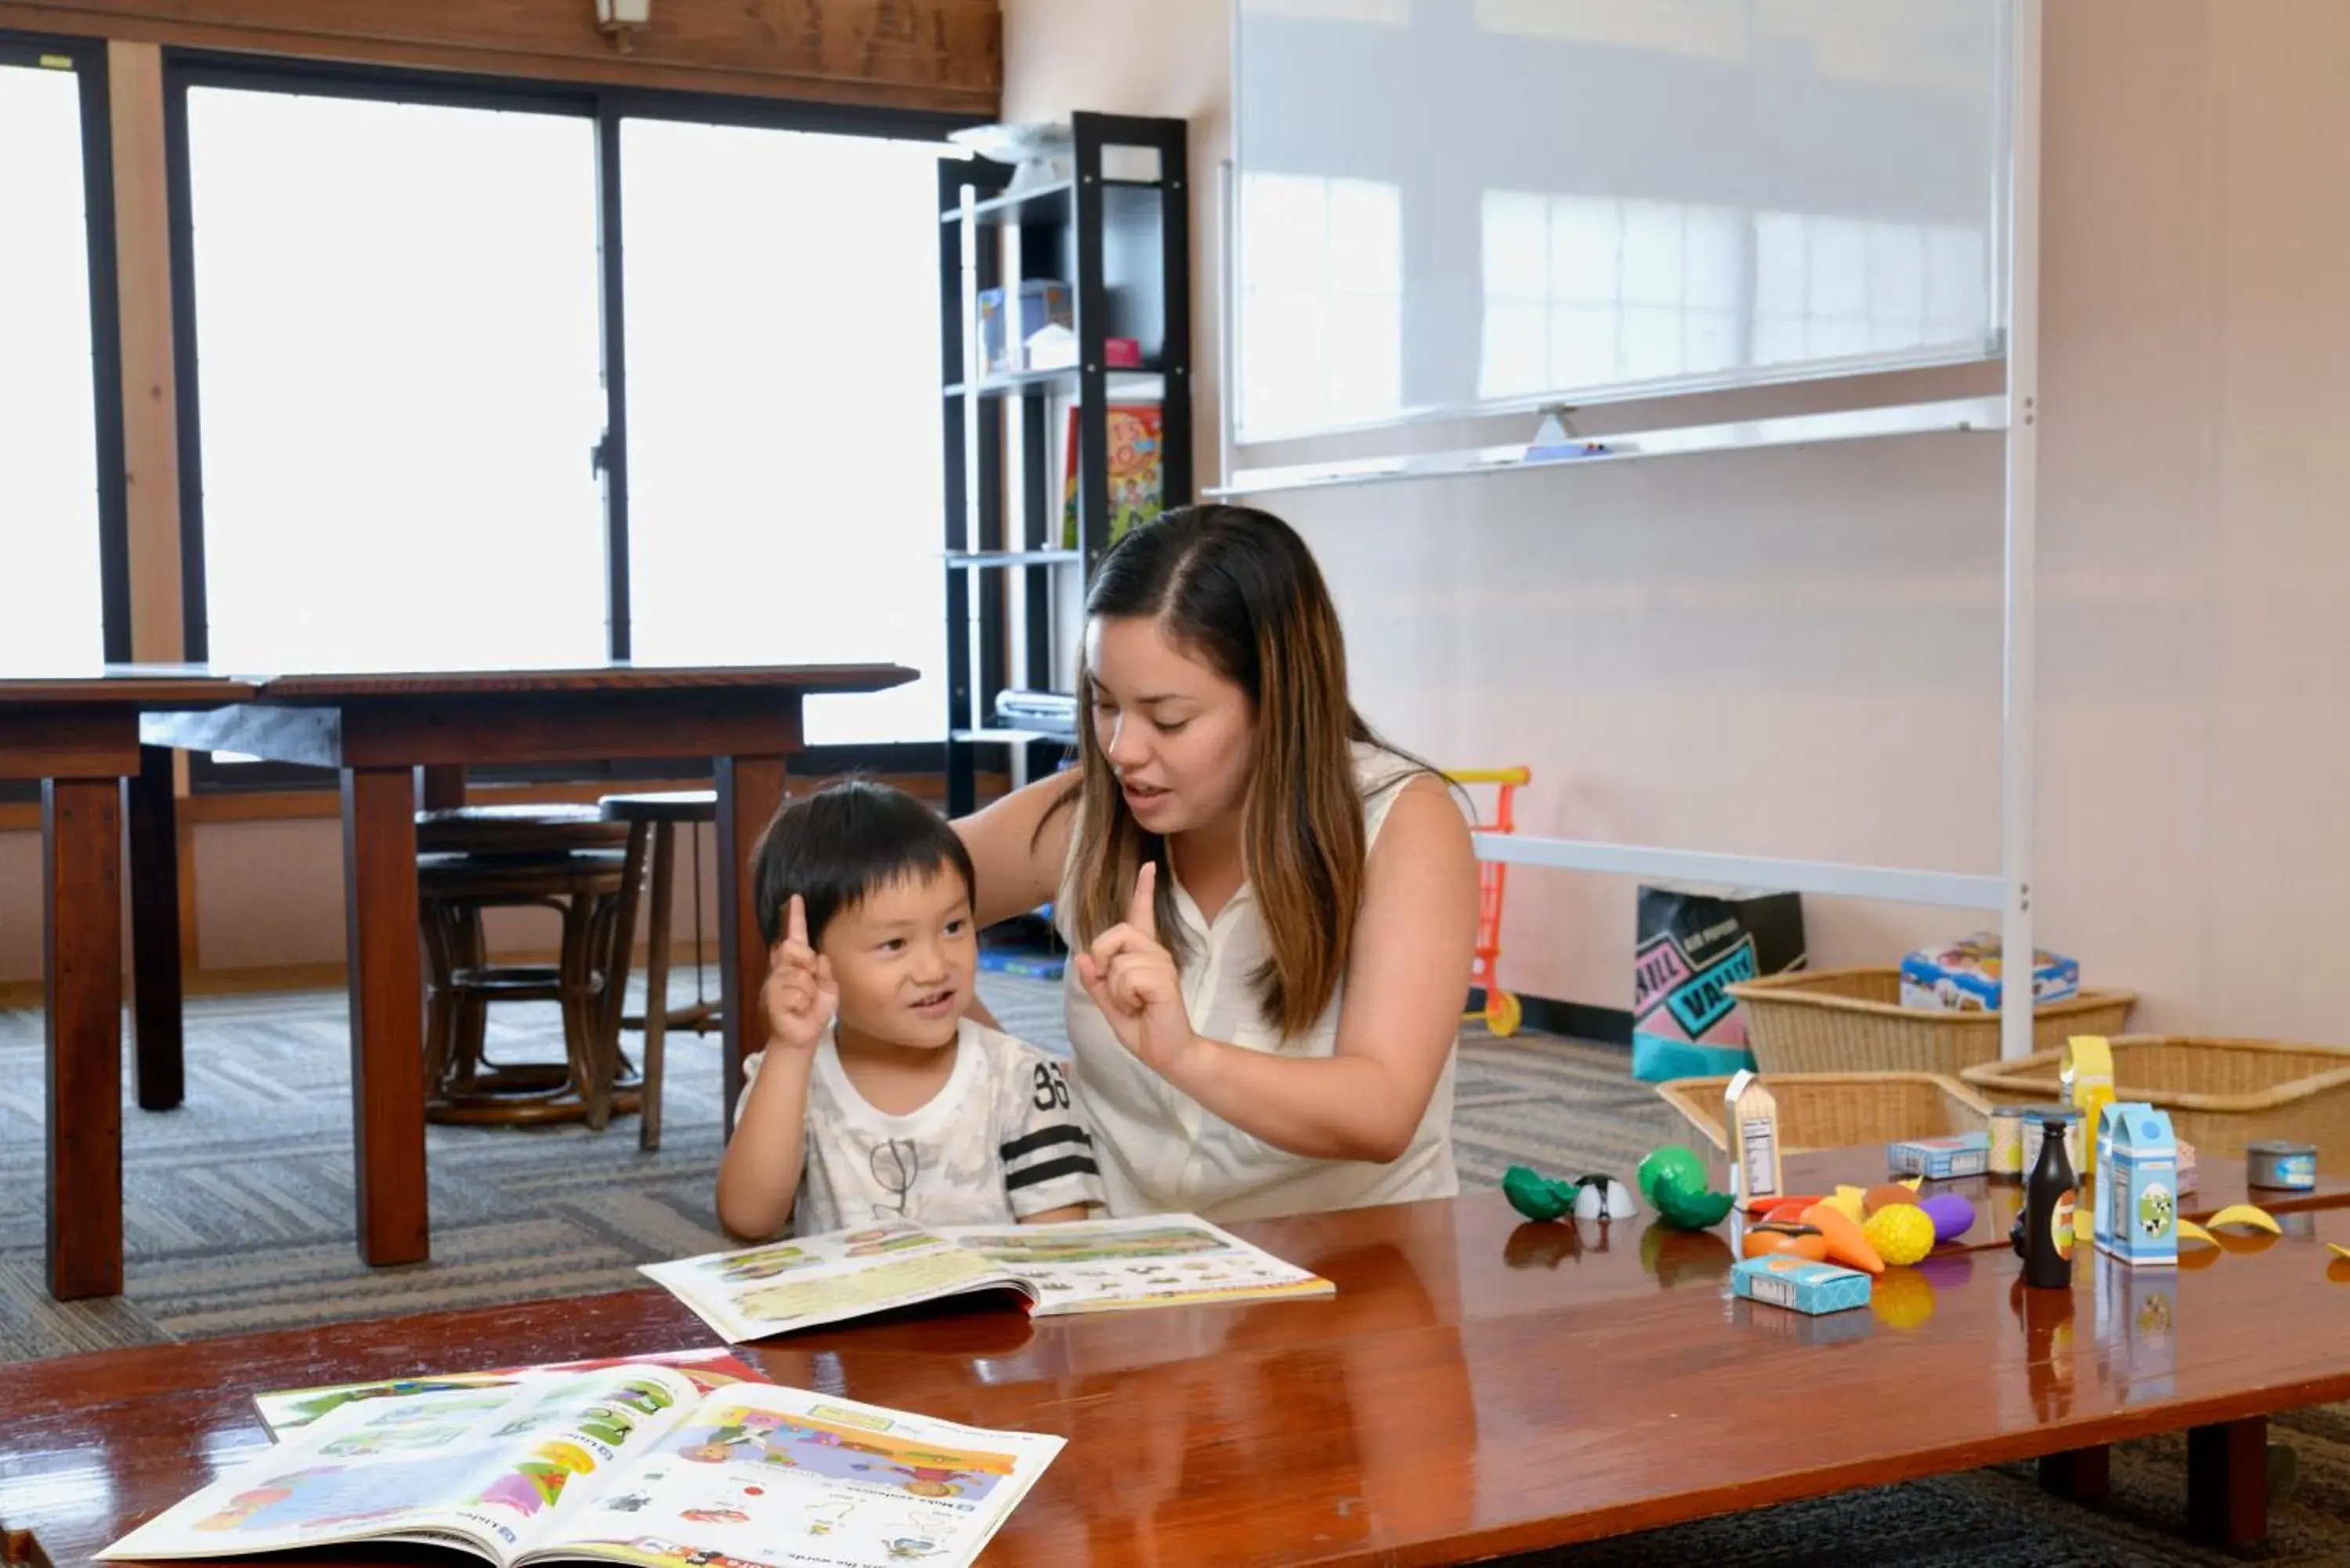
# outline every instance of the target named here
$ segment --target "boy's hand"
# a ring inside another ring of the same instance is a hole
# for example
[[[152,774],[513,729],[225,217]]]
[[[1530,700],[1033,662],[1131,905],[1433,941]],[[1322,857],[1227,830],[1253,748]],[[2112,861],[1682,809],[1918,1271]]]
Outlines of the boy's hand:
[[[1078,979],[1109,1023],[1120,1042],[1153,1070],[1169,1076],[1196,1041],[1182,998],[1174,957],[1157,937],[1154,903],[1156,864],[1145,863],[1139,871],[1127,920],[1101,934],[1087,950],[1075,955]]]
[[[816,952],[808,942],[804,906],[800,895],[794,894],[788,903],[785,938],[772,949],[770,972],[762,989],[762,1002],[772,1043],[786,1049],[812,1051],[836,1011],[839,995],[827,958]]]

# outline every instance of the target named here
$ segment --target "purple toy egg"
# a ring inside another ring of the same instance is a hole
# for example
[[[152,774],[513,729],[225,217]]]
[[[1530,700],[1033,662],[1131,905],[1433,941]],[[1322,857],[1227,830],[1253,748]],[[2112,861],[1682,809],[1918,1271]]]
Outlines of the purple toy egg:
[[[1976,1217],[1973,1206],[1964,1196],[1957,1193],[1941,1193],[1925,1199],[1919,1206],[1932,1221],[1936,1242],[1949,1241],[1965,1234],[1974,1225]]]

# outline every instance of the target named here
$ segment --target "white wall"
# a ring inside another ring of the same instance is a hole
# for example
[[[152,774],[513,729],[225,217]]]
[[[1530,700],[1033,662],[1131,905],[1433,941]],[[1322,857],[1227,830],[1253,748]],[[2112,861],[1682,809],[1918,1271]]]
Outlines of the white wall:
[[[2054,0],[2044,43],[2039,909],[2043,941],[2080,957],[2089,980],[2141,990],[2141,1027],[2337,1039],[2350,1036],[2325,1003],[2350,829],[2340,814],[2350,748],[2327,707],[2327,670],[2350,659],[2350,538],[2330,461],[2350,398],[2350,299],[2339,284],[2350,236],[2350,110],[2332,67],[2350,48],[2350,6],[2317,0]],[[1296,494],[1274,503],[1312,539],[1347,617],[1359,706],[1398,740],[1449,764],[1532,763],[1524,832],[1982,872],[1996,869],[2001,454],[1993,438],[1944,437]],[[1215,164],[1227,154],[1229,42],[1226,0],[1006,0],[1005,119],[1058,117],[1076,108],[1191,118],[1201,474],[1215,472]],[[1502,974],[1513,989],[1605,1005],[1629,1004],[1632,883],[1522,869],[1512,874]],[[1971,922],[1960,913],[1809,900],[1814,963],[1876,962]]]

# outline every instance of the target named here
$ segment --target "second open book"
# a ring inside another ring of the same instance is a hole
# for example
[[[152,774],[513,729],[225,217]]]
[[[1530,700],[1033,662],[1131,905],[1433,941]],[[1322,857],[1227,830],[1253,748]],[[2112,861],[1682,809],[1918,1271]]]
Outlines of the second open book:
[[[1037,1315],[1333,1294],[1335,1286],[1191,1215],[1166,1215],[1048,1225],[927,1230],[900,1221],[642,1267],[731,1343],[739,1343],[934,1300],[989,1291],[1014,1292]]]

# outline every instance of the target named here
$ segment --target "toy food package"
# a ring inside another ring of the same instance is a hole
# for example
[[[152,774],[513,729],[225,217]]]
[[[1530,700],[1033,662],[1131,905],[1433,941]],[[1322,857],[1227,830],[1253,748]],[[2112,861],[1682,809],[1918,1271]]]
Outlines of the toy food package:
[[[1641,1082],[1659,1082],[1691,1076],[1726,1076],[1753,1066],[1742,1011],[1727,989],[1731,984],[1802,969],[1806,959],[1800,895],[1791,892],[1654,884],[1639,888],[1637,915],[1633,1070]]]
[[[1921,950],[1905,956],[1900,966],[1900,1001],[1907,1007],[1960,1012],[1998,1012],[2002,1001],[2002,959],[2001,940],[1996,933],[1982,932],[1939,948]],[[2034,1006],[2071,998],[2079,991],[2079,966],[2074,960],[2035,949],[2033,979]]]

